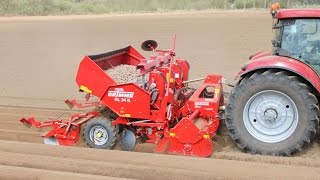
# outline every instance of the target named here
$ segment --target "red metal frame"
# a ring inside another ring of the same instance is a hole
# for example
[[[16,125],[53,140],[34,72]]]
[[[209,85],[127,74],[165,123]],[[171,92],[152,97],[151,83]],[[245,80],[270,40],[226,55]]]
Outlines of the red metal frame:
[[[23,118],[20,121],[28,127],[35,126],[33,127],[40,128],[51,127],[50,131],[42,135],[45,138],[53,137],[58,141],[59,145],[63,145],[68,146],[76,144],[78,141],[80,130],[81,123],[82,124],[86,122],[90,119],[99,115],[99,112],[93,111],[90,112],[82,114],[76,114],[72,115],[69,121],[63,121],[59,119],[55,120],[52,120],[36,121],[33,116],[27,119]]]
[[[60,119],[52,120],[48,120],[36,121],[34,117],[20,119],[20,123],[21,122],[28,127],[34,126],[34,127],[38,128],[42,128],[51,127],[51,130],[41,136],[45,138],[53,137],[54,138],[58,141],[59,145],[63,145],[68,146],[73,145],[77,143],[79,138],[80,128],[82,124],[99,115],[100,113],[97,111],[89,111],[91,112],[84,113],[78,114],[80,113],[73,114],[68,121],[64,121]],[[75,106],[79,108],[97,107],[101,103],[97,102],[88,102],[88,101],[90,97],[88,94],[86,97],[86,102],[80,103],[82,102],[78,102],[75,100],[65,100],[65,102],[71,109]]]

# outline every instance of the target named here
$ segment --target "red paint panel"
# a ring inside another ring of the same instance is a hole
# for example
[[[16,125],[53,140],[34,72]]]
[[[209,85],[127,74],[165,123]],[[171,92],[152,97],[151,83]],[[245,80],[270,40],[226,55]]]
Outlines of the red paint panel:
[[[116,84],[99,66],[87,56],[81,61],[81,62],[79,66],[76,78],[76,81],[79,87],[81,86],[85,86],[92,90],[92,94],[100,98],[101,98],[107,89],[110,85],[114,85]]]
[[[320,9],[284,9],[279,11],[278,11],[275,17],[279,19],[292,18],[320,18]]]
[[[128,83],[130,84],[122,84],[118,85],[110,86],[101,100],[107,106],[120,116],[123,117],[134,118],[145,119],[149,119],[150,115],[150,94],[136,85],[132,83]]]

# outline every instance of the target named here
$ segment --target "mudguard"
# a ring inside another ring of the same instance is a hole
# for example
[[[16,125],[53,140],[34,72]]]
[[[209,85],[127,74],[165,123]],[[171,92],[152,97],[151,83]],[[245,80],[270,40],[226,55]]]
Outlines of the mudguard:
[[[254,71],[261,69],[281,69],[293,72],[293,73],[297,74],[303,78],[307,81],[320,93],[320,86],[319,75],[307,64],[301,61],[287,57],[271,55],[266,55],[265,53],[265,56],[258,56],[260,57],[255,56],[249,61],[243,65],[240,72],[238,73],[238,77],[243,77],[247,74]]]

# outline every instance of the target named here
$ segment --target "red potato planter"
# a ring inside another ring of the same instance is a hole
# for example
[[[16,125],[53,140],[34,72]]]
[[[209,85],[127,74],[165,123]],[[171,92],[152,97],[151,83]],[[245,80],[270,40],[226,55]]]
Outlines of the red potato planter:
[[[82,134],[87,145],[93,148],[112,149],[118,139],[122,150],[133,150],[137,138],[141,137],[149,143],[157,143],[155,151],[159,152],[206,157],[210,156],[213,151],[212,139],[219,125],[219,112],[224,105],[222,83],[222,76],[213,74],[201,79],[203,83],[198,89],[188,88],[188,82],[189,63],[182,59],[174,59],[175,54],[174,49],[164,50],[157,50],[155,41],[149,40],[142,43],[142,49],[149,51],[155,51],[158,55],[146,59],[131,46],[114,51],[98,55],[86,56],[80,63],[76,79],[80,91],[87,92],[87,102],[83,104],[73,100],[65,102],[71,107],[76,106],[80,108],[92,106],[101,106],[107,108],[107,115],[102,111],[94,111],[81,115],[75,114],[68,123],[60,120],[38,122],[32,118],[20,120],[25,124],[40,127],[52,126],[52,130],[44,135],[45,142],[64,145],[71,145],[77,143],[80,134]],[[105,72],[109,69],[115,68],[120,65],[129,65],[134,66],[139,70],[142,83],[131,82],[127,83],[118,83]],[[99,98],[99,102],[88,102],[89,96],[95,96]]]

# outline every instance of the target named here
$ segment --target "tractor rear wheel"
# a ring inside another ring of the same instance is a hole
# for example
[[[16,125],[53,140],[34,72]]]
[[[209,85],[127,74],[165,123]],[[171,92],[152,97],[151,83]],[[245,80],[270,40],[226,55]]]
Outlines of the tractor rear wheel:
[[[83,137],[85,142],[88,146],[92,148],[107,149],[112,149],[114,146],[116,142],[116,129],[115,127],[110,120],[104,117],[95,117],[87,122],[84,127],[83,130]]]
[[[275,70],[262,70],[246,76],[236,85],[230,94],[226,111],[226,125],[232,139],[236,141],[237,145],[241,148],[253,154],[258,154],[279,155],[290,156],[292,152],[301,151],[305,144],[309,143],[313,138],[316,132],[316,129],[319,123],[318,114],[319,114],[318,101],[315,95],[311,93],[311,89],[299,78],[285,71]]]

